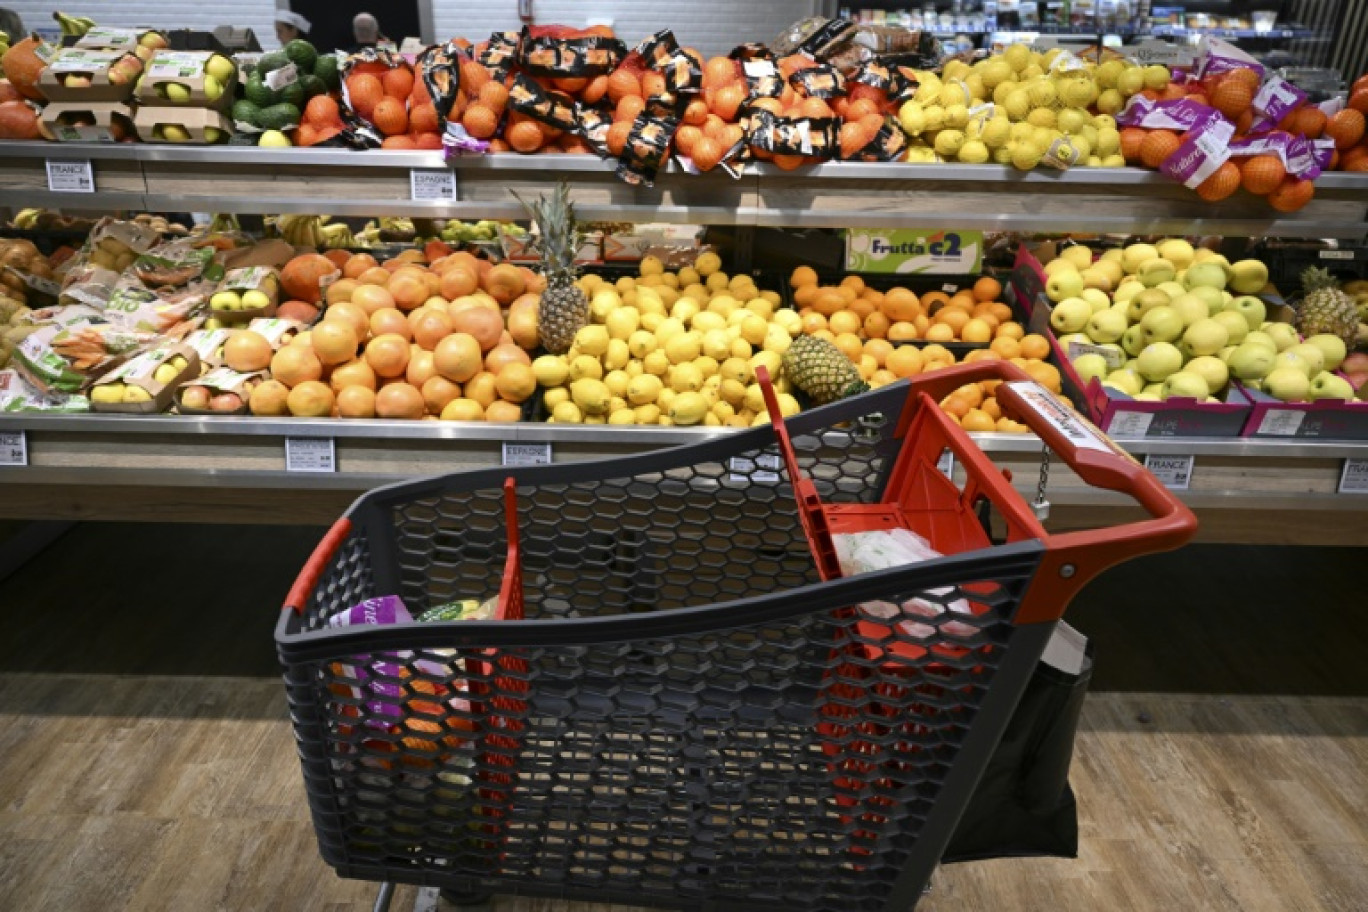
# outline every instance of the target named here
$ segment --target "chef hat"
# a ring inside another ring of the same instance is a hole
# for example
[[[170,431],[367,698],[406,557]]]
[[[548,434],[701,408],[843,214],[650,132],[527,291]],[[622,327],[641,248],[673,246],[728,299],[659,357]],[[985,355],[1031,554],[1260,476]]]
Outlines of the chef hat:
[[[311,24],[309,20],[297,13],[286,10],[276,12],[275,21],[284,23],[294,27],[304,34],[309,32]]]

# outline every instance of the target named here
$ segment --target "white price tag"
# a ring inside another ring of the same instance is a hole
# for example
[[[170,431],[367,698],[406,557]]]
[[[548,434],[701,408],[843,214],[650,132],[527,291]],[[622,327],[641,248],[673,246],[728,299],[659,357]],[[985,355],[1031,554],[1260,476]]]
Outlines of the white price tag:
[[[1042,386],[1032,381],[1009,381],[1006,385],[1019,395],[1025,404],[1046,421],[1056,427],[1075,447],[1113,453],[1113,447],[1084,419]]]
[[[273,71],[265,76],[263,82],[273,91],[279,91],[299,81],[298,71],[294,63],[290,63]]]
[[[13,432],[0,432],[0,466],[28,466],[26,431],[15,431]]]
[[[1145,458],[1145,466],[1162,484],[1173,490],[1185,490],[1189,489],[1195,462],[1195,455],[1162,455],[1148,454]]]
[[[955,458],[952,449],[946,448],[942,452],[937,464],[937,469],[948,478],[952,480],[954,476]]]
[[[507,466],[525,466],[550,464],[552,460],[552,448],[550,443],[519,443],[503,442],[502,447],[502,465]]]
[[[1294,409],[1269,409],[1264,415],[1256,433],[1271,436],[1295,436],[1299,430],[1306,416],[1306,412]]]
[[[285,441],[286,472],[317,473],[332,473],[336,471],[336,461],[335,442],[333,438],[301,438],[287,437]]]
[[[730,460],[729,467],[732,472],[746,474],[733,474],[730,479],[733,483],[777,483],[781,481],[780,470],[782,466],[782,458],[776,454],[762,454],[753,460],[743,457],[735,457]]]
[[[46,165],[49,192],[94,193],[96,188],[91,160],[54,160],[48,159]]]
[[[457,189],[455,173],[452,169],[416,169],[410,169],[411,199],[415,201],[427,200],[452,201],[457,200]]]
[[[949,294],[955,294],[958,290],[958,285],[951,283],[944,283],[942,286],[942,292]]]
[[[1140,438],[1145,437],[1154,418],[1154,412],[1118,411],[1113,418],[1107,432],[1114,438]]]
[[[1319,251],[1318,258],[1324,260],[1353,260],[1355,255],[1352,250],[1330,250],[1328,249]]]
[[[1340,494],[1368,494],[1368,458],[1349,458],[1345,460],[1338,490]],[[3,445],[0,443],[0,456],[3,456]],[[0,435],[1,442],[4,436]]]

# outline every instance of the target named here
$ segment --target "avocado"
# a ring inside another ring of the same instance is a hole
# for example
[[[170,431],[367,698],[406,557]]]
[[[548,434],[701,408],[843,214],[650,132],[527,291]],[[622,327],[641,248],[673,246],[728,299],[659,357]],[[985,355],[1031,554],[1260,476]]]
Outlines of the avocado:
[[[328,90],[333,91],[340,89],[340,77],[337,57],[331,54],[326,54],[318,57],[313,70],[313,74],[322,80]]]
[[[293,105],[294,107],[302,109],[306,100],[306,94],[303,82],[297,81],[281,89],[279,93],[279,102]]]
[[[280,103],[260,110],[256,123],[264,130],[284,130],[299,124],[301,118],[300,110],[297,106],[286,103]]]
[[[258,126],[257,120],[261,109],[249,100],[241,99],[234,104],[231,111],[232,119],[236,122],[246,123],[251,126]]]
[[[262,55],[259,59],[257,65],[257,72],[263,77],[268,74],[287,65],[291,62],[290,58],[282,51],[274,51]]]
[[[327,92],[327,88],[322,79],[312,74],[303,77],[300,81],[303,87],[304,94],[306,98],[312,98]]]
[[[296,39],[287,43],[283,50],[289,61],[294,63],[301,74],[312,73],[318,58],[317,51],[310,42],[300,39]]]
[[[259,71],[255,71],[249,77],[243,91],[244,98],[259,108],[269,107],[277,102],[277,93],[263,82]]]

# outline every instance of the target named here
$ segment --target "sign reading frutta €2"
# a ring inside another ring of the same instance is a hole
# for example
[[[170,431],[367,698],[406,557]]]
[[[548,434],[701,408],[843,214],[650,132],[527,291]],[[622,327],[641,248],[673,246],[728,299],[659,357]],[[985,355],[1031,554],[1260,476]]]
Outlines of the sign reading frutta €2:
[[[978,273],[981,268],[983,245],[982,231],[895,229],[891,230],[851,229],[847,231],[846,256],[846,270],[854,272],[908,274],[945,274],[962,275]]]

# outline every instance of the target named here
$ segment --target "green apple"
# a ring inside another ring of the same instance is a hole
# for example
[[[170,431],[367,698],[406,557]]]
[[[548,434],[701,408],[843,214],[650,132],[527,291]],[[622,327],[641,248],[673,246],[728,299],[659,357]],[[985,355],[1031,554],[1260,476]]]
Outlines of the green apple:
[[[1126,314],[1118,310],[1111,308],[1092,314],[1086,325],[1085,332],[1092,341],[1098,343],[1111,343],[1120,340],[1128,327],[1128,322]]]
[[[1186,293],[1170,301],[1170,306],[1179,313],[1183,320],[1185,326],[1189,326],[1210,316],[1208,305],[1201,296]]]
[[[1229,332],[1223,324],[1211,318],[1205,318],[1192,323],[1183,334],[1184,347],[1191,357],[1209,356],[1214,355],[1227,345],[1229,338]]]
[[[1280,367],[1270,372],[1264,379],[1264,389],[1272,396],[1284,402],[1304,402],[1310,397],[1311,383],[1310,378],[1301,370],[1295,367]]]
[[[1172,262],[1177,269],[1185,269],[1192,263],[1195,252],[1191,244],[1186,239],[1166,239],[1156,245],[1158,255]]]
[[[1140,282],[1132,278],[1127,278],[1121,282],[1113,292],[1112,297],[1114,303],[1124,303],[1128,302],[1141,292],[1145,291],[1146,287]]]
[[[1229,284],[1232,289],[1241,294],[1255,294],[1263,289],[1267,285],[1269,275],[1267,266],[1263,262],[1253,259],[1239,260],[1231,266],[1232,277]]]
[[[1145,347],[1144,334],[1143,328],[1137,323],[1129,327],[1123,334],[1121,341],[1122,346],[1126,353],[1134,357],[1138,357]]]
[[[1347,355],[1347,349],[1344,341],[1338,336],[1331,334],[1317,334],[1308,338],[1305,344],[1315,346],[1321,350],[1324,358],[1324,371],[1334,371],[1343,363]]]
[[[1131,397],[1138,401],[1161,401],[1161,397],[1157,392],[1143,391]]]
[[[1109,248],[1100,255],[1099,260],[1114,262],[1121,266],[1123,260],[1123,250],[1120,248]]]
[[[1145,313],[1140,323],[1147,344],[1172,342],[1183,334],[1183,320],[1176,310],[1169,306],[1159,306]]]
[[[1164,381],[1162,394],[1164,399],[1179,398],[1190,398],[1200,400],[1204,400],[1210,393],[1207,381],[1203,375],[1184,369],[1169,375]]]
[[[1089,345],[1093,344],[1089,337],[1080,331],[1059,336],[1058,339],[1059,346],[1066,354],[1069,350],[1069,346],[1073,343],[1077,343],[1083,345]]]
[[[1175,281],[1160,283],[1156,288],[1164,292],[1172,299],[1182,295],[1188,293],[1188,289],[1180,283]]]
[[[1273,371],[1288,369],[1300,370],[1306,377],[1308,381],[1314,374],[1319,372],[1315,365],[1302,354],[1294,351],[1290,350],[1276,355],[1274,360]]]
[[[191,139],[187,130],[180,125],[168,124],[160,127],[161,137],[165,141],[178,143],[187,142]]]
[[[1227,279],[1225,268],[1218,263],[1213,261],[1196,263],[1188,268],[1185,278],[1185,284],[1189,289],[1199,286],[1205,286],[1214,288],[1219,291],[1226,287]]]
[[[1276,355],[1278,352],[1278,347],[1273,338],[1263,331],[1255,331],[1247,334],[1243,343],[1256,344],[1266,347]]]
[[[1051,311],[1050,320],[1051,325],[1057,333],[1072,333],[1081,331],[1087,324],[1092,314],[1092,307],[1084,298],[1071,296],[1060,300]]]
[[[1272,340],[1279,351],[1286,351],[1299,343],[1299,337],[1294,327],[1290,324],[1272,322],[1263,324],[1259,332]]]
[[[260,136],[257,144],[259,147],[280,148],[289,147],[292,145],[288,137],[282,132],[275,130],[266,130]]]
[[[1221,349],[1216,356],[1218,358],[1224,363],[1228,363],[1231,354],[1236,350],[1237,346],[1233,345],[1227,345]]]
[[[256,309],[268,307],[270,304],[270,298],[264,293],[258,290],[249,290],[242,295],[241,303],[242,309]]]
[[[235,310],[240,309],[242,301],[241,297],[235,292],[231,291],[220,291],[211,296],[210,301],[211,309],[218,310]]]
[[[1245,317],[1249,330],[1257,330],[1266,319],[1266,304],[1260,299],[1250,295],[1243,295],[1231,299],[1228,304],[1224,304],[1222,310],[1238,313]]]
[[[1076,269],[1080,271],[1091,265],[1093,261],[1093,252],[1086,245],[1070,245],[1062,249],[1059,253],[1059,257],[1073,263]]]
[[[206,127],[204,132],[206,143],[217,143],[223,138],[224,134],[220,129],[212,127]]]
[[[1085,287],[1079,296],[1088,301],[1092,308],[1092,312],[1095,314],[1112,306],[1112,300],[1106,292],[1095,287]]]
[[[1347,380],[1327,370],[1319,373],[1311,380],[1310,395],[1313,400],[1329,399],[1352,400],[1355,394],[1353,387]]]
[[[1183,371],[1200,375],[1206,382],[1209,395],[1213,395],[1226,386],[1229,378],[1229,370],[1226,364],[1218,358],[1204,355],[1193,358],[1184,366]]]
[[[1109,369],[1106,359],[1101,354],[1090,353],[1079,356],[1071,362],[1074,369],[1085,385],[1095,377],[1100,380],[1108,375]]]
[[[1222,311],[1215,314],[1210,318],[1222,324],[1227,330],[1229,343],[1233,345],[1239,345],[1245,340],[1250,330],[1247,322],[1241,314],[1229,311]]]
[[[1209,317],[1223,309],[1222,292],[1218,289],[1208,286],[1195,286],[1190,289],[1184,289],[1184,294],[1191,294],[1200,298],[1207,304]]]
[[[1174,373],[1181,369],[1183,361],[1182,354],[1176,346],[1166,342],[1158,342],[1146,346],[1137,357],[1136,368],[1143,377],[1152,382],[1161,382]]]
[[[1128,319],[1133,323],[1138,323],[1147,312],[1157,307],[1169,305],[1171,299],[1168,294],[1158,289],[1148,289],[1132,298],[1128,304],[1127,311]]]
[[[1063,271],[1068,271],[1079,272],[1079,267],[1069,259],[1060,257],[1043,264],[1043,271],[1047,276],[1051,276]]]
[[[1132,396],[1140,392],[1144,386],[1143,378],[1133,368],[1120,368],[1109,373],[1106,377],[1104,383]]]
[[[212,54],[206,64],[206,74],[216,79],[220,84],[225,85],[230,82],[236,72],[236,68],[231,60],[219,54]]]
[[[1296,354],[1305,359],[1312,366],[1309,374],[1313,377],[1323,371],[1332,369],[1326,362],[1324,353],[1321,348],[1308,342],[1294,345],[1288,348],[1285,353]]]
[[[1272,350],[1262,345],[1251,343],[1243,343],[1231,354],[1227,362],[1228,368],[1234,376],[1242,380],[1253,380],[1265,378],[1273,368],[1276,355]]]
[[[1206,262],[1219,255],[1216,251],[1206,247],[1196,247],[1194,251],[1194,263],[1201,263]]]
[[[1051,301],[1057,303],[1069,298],[1078,297],[1085,287],[1082,277],[1075,269],[1060,269],[1049,277],[1046,283],[1046,293]]]
[[[1152,288],[1162,283],[1174,280],[1176,271],[1172,263],[1164,259],[1156,257],[1142,264],[1137,274],[1140,281],[1148,287]]]
[[[154,370],[153,378],[159,383],[164,384],[172,383],[175,380],[179,373],[175,366],[169,363],[163,363]]]
[[[1148,244],[1133,244],[1124,248],[1122,252],[1122,266],[1127,273],[1136,274],[1144,262],[1160,257],[1157,248]]]
[[[1084,280],[1085,290],[1097,290],[1105,293],[1111,291],[1115,283],[1109,273],[1095,268],[1088,268],[1080,271],[1080,277]]]
[[[1160,382],[1146,384],[1143,388],[1140,395],[1153,396],[1162,399],[1163,397],[1164,384]]]

